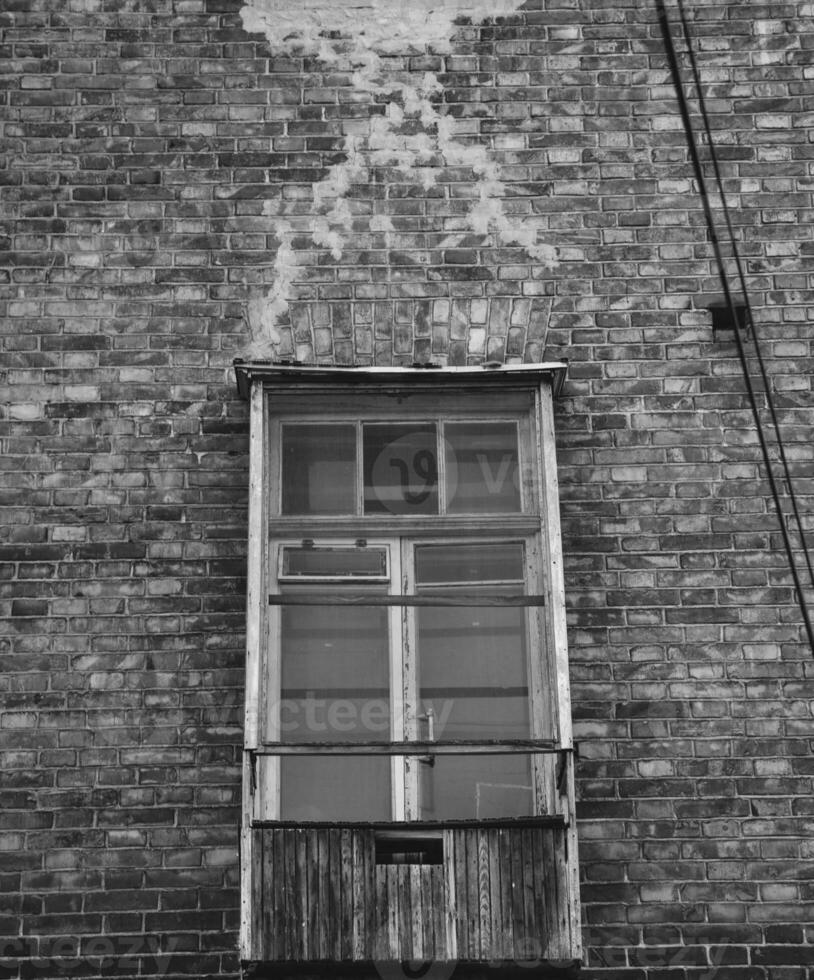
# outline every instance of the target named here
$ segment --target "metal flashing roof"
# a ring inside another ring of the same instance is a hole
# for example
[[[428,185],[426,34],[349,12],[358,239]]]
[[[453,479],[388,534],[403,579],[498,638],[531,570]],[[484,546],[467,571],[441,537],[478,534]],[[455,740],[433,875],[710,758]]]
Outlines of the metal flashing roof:
[[[568,364],[564,361],[520,364],[490,364],[472,367],[426,366],[404,367],[351,367],[308,365],[259,361],[244,361],[236,359],[234,365],[239,395],[243,398],[248,398],[251,385],[255,380],[285,386],[360,385],[372,387],[393,385],[406,387],[417,386],[448,386],[452,388],[465,386],[528,387],[539,383],[544,378],[550,378],[554,397],[560,393]]]

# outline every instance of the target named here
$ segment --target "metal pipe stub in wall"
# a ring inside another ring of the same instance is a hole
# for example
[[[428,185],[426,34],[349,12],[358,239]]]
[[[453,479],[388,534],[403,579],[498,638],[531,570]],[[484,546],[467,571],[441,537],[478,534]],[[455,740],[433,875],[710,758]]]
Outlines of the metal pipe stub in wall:
[[[749,329],[748,316],[745,304],[735,304],[732,308],[724,302],[710,304],[707,308],[712,316],[713,335],[717,338],[722,334],[732,334],[735,328],[743,334]]]

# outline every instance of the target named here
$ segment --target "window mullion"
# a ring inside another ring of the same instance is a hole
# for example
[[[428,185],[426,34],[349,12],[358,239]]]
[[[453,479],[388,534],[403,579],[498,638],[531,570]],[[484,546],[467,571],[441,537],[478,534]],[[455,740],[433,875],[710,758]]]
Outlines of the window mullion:
[[[389,622],[390,658],[391,726],[390,737],[393,742],[405,740],[405,712],[403,630],[403,607],[393,606],[388,611]],[[404,820],[407,806],[405,795],[405,758],[395,754],[391,759],[392,819]],[[401,543],[395,538],[390,544],[390,576],[389,595],[400,595],[402,590],[402,566]]]
[[[447,509],[446,466],[445,421],[439,420],[436,431],[437,445],[436,453],[437,463],[438,503],[440,515],[446,515]]]
[[[361,421],[356,423],[356,516],[359,517],[363,516],[365,512],[365,481],[364,448],[362,440],[364,430]]]
[[[268,656],[264,679],[264,738],[269,741],[280,741],[281,648],[282,624],[282,608],[268,607]],[[262,760],[258,785],[263,817],[269,819],[278,819],[280,815],[280,757],[272,756]],[[268,565],[269,584],[272,592],[279,593],[279,556],[277,546],[270,549],[270,559]]]
[[[399,609],[402,627],[402,676],[401,680],[403,696],[402,712],[404,737],[410,741],[417,741],[419,736],[418,723],[419,707],[417,701],[418,680],[417,675],[416,608],[411,606],[404,606]],[[409,820],[419,819],[419,763],[415,756],[402,756],[405,802],[404,817]],[[398,591],[402,594],[413,594],[415,589],[414,550],[411,541],[401,540],[401,572]]]

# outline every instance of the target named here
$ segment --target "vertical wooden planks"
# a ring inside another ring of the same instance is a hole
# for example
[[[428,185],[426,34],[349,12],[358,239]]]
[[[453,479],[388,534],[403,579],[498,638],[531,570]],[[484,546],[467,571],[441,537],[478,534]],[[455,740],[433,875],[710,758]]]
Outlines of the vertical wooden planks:
[[[526,943],[530,946],[539,944],[543,927],[543,923],[538,913],[535,890],[534,850],[533,845],[535,830],[525,827],[519,833],[521,843],[520,854],[522,865],[523,917],[523,930]]]
[[[405,959],[421,960],[425,959],[425,949],[431,948],[432,944],[427,942],[428,926],[425,887],[425,878],[422,873],[424,869],[420,866],[412,865],[405,868],[409,883],[406,887],[409,896],[408,939],[406,946],[408,953]]]
[[[355,900],[361,898],[364,903],[363,913],[364,919],[364,958],[369,959],[375,958],[375,950],[377,946],[378,932],[378,911],[375,906],[377,901],[377,893],[375,871],[375,844],[373,831],[367,829],[360,832],[360,850],[363,856],[364,868],[362,884],[362,891],[355,896]]]
[[[526,959],[527,935],[524,918],[523,838],[523,830],[519,828],[509,834],[508,848],[511,879],[510,915],[512,934],[511,957],[514,961],[521,962]]]
[[[501,934],[500,955],[502,960],[511,961],[514,957],[514,937],[512,900],[515,884],[512,870],[511,841],[514,836],[513,832],[503,826],[497,830],[497,843],[499,851],[499,864],[501,875],[500,895],[501,899],[500,917],[501,921]]]
[[[315,882],[314,890],[308,895],[308,903],[311,913],[311,955],[323,959],[333,957],[333,938],[331,934],[336,931],[336,922],[328,915],[328,898],[330,891],[327,876],[330,870],[328,866],[328,829],[323,827],[310,836],[314,845],[309,857]]]
[[[477,952],[477,959],[488,960],[492,946],[492,921],[491,916],[489,831],[481,827],[477,832],[477,868],[480,947]]]
[[[425,868],[424,894],[425,914],[426,918],[431,918],[432,926],[432,933],[427,935],[428,946],[427,951],[428,958],[439,960],[445,960],[447,956],[446,950],[448,941],[446,915],[446,901],[447,897],[445,869],[443,865],[434,865]]]
[[[443,831],[444,862],[443,871],[444,876],[445,928],[445,939],[443,951],[444,959],[451,961],[457,960],[459,944],[459,923],[465,924],[465,918],[457,914],[459,893],[465,895],[465,886],[459,891],[459,886],[461,882],[456,834],[450,828]]]
[[[348,961],[354,959],[354,925],[353,834],[349,828],[342,828],[339,832],[339,891],[341,904],[340,921],[340,949],[339,958],[343,961]]]
[[[316,943],[318,928],[318,864],[317,860],[318,846],[318,832],[306,830],[299,835],[302,841],[303,867],[303,878],[305,882],[305,892],[301,911],[303,930],[303,947],[302,958],[307,961],[313,958],[319,950]]]
[[[363,960],[369,955],[368,940],[369,932],[367,926],[367,917],[375,896],[367,890],[365,877],[366,871],[364,856],[365,843],[362,831],[355,829],[351,832],[352,876],[351,885],[352,907],[352,956],[354,960]]]
[[[298,959],[298,938],[301,931],[298,923],[299,917],[299,907],[297,869],[297,838],[296,831],[292,829],[286,829],[283,833],[287,876],[286,903],[286,934],[285,941],[288,959],[294,960]]]
[[[326,864],[323,875],[324,890],[324,910],[323,915],[326,921],[327,956],[334,961],[338,961],[341,957],[340,942],[341,920],[341,902],[338,885],[341,868],[339,853],[339,832],[337,828],[328,828],[325,833]]]
[[[395,890],[391,900],[395,902],[396,910],[397,931],[394,948],[398,950],[399,958],[405,960],[414,958],[412,954],[413,944],[413,934],[411,914],[411,895],[410,891],[412,884],[411,872],[412,868],[408,865],[402,866],[391,866],[391,871],[396,872],[393,876],[395,880]],[[419,884],[419,903],[420,901],[420,882]]]
[[[569,955],[570,945],[570,908],[568,882],[568,869],[566,865],[565,835],[563,830],[557,830],[557,841],[552,848],[554,853],[554,863],[551,870],[556,882],[557,894],[554,906],[554,913],[556,920],[556,927],[557,951],[554,955],[558,958],[565,958]]]
[[[265,891],[266,901],[273,905],[273,931],[268,943],[274,950],[277,957],[284,959],[289,956],[287,944],[288,935],[287,922],[287,911],[290,906],[292,888],[287,876],[286,861],[286,838],[283,830],[278,828],[262,832],[266,840],[266,846],[273,850],[274,869],[275,877],[266,883],[264,887],[272,889],[272,895]]]
[[[481,946],[480,931],[479,872],[479,847],[478,832],[474,827],[463,831],[466,841],[465,856],[467,881],[466,896],[466,912],[468,924],[468,946],[466,952],[466,958],[470,960],[476,960],[480,958],[480,950]]]
[[[539,959],[571,959],[574,947],[568,898],[569,872],[563,826],[481,826],[471,825],[444,829],[444,863],[427,865],[376,864],[373,828],[279,827],[255,829],[253,891],[256,898],[255,939],[258,958],[273,962],[344,962],[377,960],[412,961],[527,962]]]
[[[369,933],[371,944],[371,951],[374,959],[385,959],[387,952],[388,931],[387,882],[386,874],[374,873],[373,911],[373,928]]]
[[[254,862],[253,875],[254,881],[259,883],[259,890],[264,899],[259,908],[253,908],[254,930],[259,926],[261,931],[256,934],[255,943],[259,944],[262,957],[268,957],[273,951],[268,947],[274,942],[275,928],[275,917],[277,893],[274,887],[275,878],[274,845],[273,835],[266,833],[255,835]]]
[[[489,896],[489,928],[490,940],[488,949],[483,950],[484,958],[491,961],[501,959],[502,930],[501,911],[501,870],[499,860],[499,831],[495,828],[489,828],[486,832],[487,848],[488,852]]]
[[[293,857],[294,887],[294,892],[292,904],[291,929],[292,960],[300,961],[305,959],[307,936],[308,906],[308,876],[306,838],[304,829],[298,828],[290,832],[290,844]]]
[[[326,866],[323,878],[326,890],[325,905],[327,911],[323,913],[328,923],[327,934],[329,939],[328,946],[328,955],[331,960],[340,961],[342,957],[341,946],[342,914],[340,880],[341,876],[341,863],[340,832],[338,828],[328,828],[326,832]]]
[[[431,953],[431,958],[438,959],[444,959],[447,942],[446,931],[445,900],[445,878],[443,866],[434,865],[426,869],[430,887],[429,889],[432,912],[433,931]]]
[[[581,959],[583,955],[581,924],[578,843],[575,806],[575,757],[573,753],[568,753],[565,760],[565,780],[562,804],[566,819],[566,826],[563,832],[563,849],[566,861],[566,889],[565,898],[568,906],[569,952],[576,959]]]
[[[387,865],[382,867],[386,872],[385,876],[387,881],[386,898],[387,919],[386,950],[386,959],[400,959],[400,942],[399,929],[400,925],[399,878],[399,873],[402,869],[393,865]],[[382,868],[377,867],[376,871],[377,875]]]
[[[535,870],[534,889],[535,897],[538,907],[538,919],[542,925],[543,956],[550,956],[556,937],[556,918],[557,884],[554,866],[553,839],[551,833],[540,829],[533,835],[534,843],[534,864]]]

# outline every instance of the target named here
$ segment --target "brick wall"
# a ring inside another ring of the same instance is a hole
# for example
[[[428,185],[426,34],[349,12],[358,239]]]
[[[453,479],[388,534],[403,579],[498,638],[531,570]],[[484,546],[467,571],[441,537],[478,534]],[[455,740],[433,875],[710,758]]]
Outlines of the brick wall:
[[[427,40],[407,18],[366,47],[353,24],[322,49],[277,37],[260,1],[248,12],[231,0],[10,0],[0,13],[3,138],[0,295],[2,304],[0,544],[2,811],[3,976],[232,976],[236,972],[238,757],[241,737],[247,421],[229,371],[236,355],[366,364],[570,358],[569,378],[558,416],[575,721],[582,746],[579,780],[587,977],[618,980],[803,980],[810,975],[813,909],[812,670],[732,340],[713,336],[707,305],[720,292],[653,6],[643,0],[535,0],[495,23],[478,10]],[[813,4],[687,0],[717,143],[795,480],[807,513],[814,494],[812,370]]]

